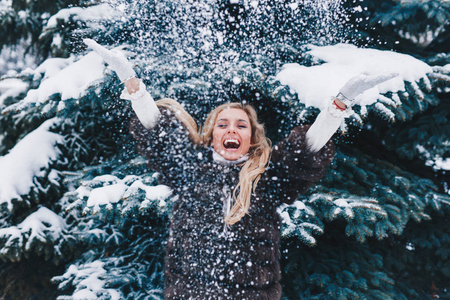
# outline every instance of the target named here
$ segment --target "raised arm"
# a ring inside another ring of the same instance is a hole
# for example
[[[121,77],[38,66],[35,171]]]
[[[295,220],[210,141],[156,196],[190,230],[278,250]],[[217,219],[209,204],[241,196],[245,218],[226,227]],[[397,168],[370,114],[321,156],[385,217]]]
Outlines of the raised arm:
[[[136,78],[136,75],[130,64],[122,53],[106,49],[92,40],[87,39],[83,41],[102,58],[124,83],[125,87],[121,94],[121,98],[129,100],[136,115],[130,122],[130,132],[136,140],[138,152],[147,158],[147,163],[151,169],[160,172],[173,183],[178,183],[173,186],[178,186],[182,187],[185,182],[189,180],[191,175],[196,173],[192,171],[199,158],[199,153],[200,149],[190,140],[188,131],[184,125],[180,122],[176,116],[176,112],[168,108],[163,108],[159,109],[141,80]]]
[[[374,76],[362,74],[349,80],[340,91],[336,98],[331,101],[328,107],[321,112],[315,121],[310,127],[306,125],[297,127],[292,130],[288,137],[275,146],[272,153],[272,163],[271,167],[268,171],[268,175],[271,179],[270,184],[270,189],[282,196],[280,202],[290,204],[297,198],[299,194],[304,193],[313,185],[317,183],[324,175],[327,167],[334,157],[334,147],[333,143],[330,139],[340,125],[344,118],[350,116],[355,99],[358,95],[380,83],[397,76],[393,74],[385,76]]]
[[[341,89],[333,101],[329,103],[328,107],[321,112],[306,134],[306,141],[310,150],[317,153],[329,140],[339,127],[343,119],[350,116],[352,112],[351,107],[354,105],[356,97],[365,91],[379,84],[397,76],[397,74],[379,75],[374,75],[360,74],[350,79]]]
[[[90,39],[83,39],[84,43],[91,49],[95,51],[110,67],[117,75],[121,81],[125,83],[125,88],[121,95],[121,99],[126,99],[131,101],[132,107],[143,126],[147,129],[153,128],[158,120],[160,113],[152,97],[147,91],[145,86],[142,81],[136,78],[136,74],[130,63],[122,53],[117,51],[107,49]]]
[[[306,192],[309,188],[320,180],[325,173],[327,167],[334,157],[334,145],[331,140],[318,151],[311,151],[306,141],[306,134],[310,129],[310,125],[302,125],[294,128],[287,137],[275,146],[272,152],[271,164],[266,173],[269,179],[269,190],[274,193],[280,195],[280,204],[285,203],[290,204],[297,199],[298,195]]]

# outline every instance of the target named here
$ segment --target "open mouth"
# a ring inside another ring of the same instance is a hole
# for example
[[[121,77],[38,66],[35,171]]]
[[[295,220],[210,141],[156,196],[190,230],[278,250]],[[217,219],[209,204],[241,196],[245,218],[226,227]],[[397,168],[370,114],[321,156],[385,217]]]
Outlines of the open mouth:
[[[226,139],[223,144],[224,148],[227,149],[238,149],[240,146],[240,142],[236,139]]]

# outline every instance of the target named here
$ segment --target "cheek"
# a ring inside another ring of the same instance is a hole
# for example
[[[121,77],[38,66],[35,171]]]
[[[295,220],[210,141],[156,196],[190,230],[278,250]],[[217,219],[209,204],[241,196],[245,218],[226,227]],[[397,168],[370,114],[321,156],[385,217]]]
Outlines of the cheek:
[[[252,140],[251,131],[250,134],[249,132],[245,138],[246,144],[250,147],[253,142]]]
[[[216,131],[213,131],[211,138],[211,145],[215,145],[216,141],[217,141],[219,146],[220,142],[220,139],[221,135],[215,130]]]

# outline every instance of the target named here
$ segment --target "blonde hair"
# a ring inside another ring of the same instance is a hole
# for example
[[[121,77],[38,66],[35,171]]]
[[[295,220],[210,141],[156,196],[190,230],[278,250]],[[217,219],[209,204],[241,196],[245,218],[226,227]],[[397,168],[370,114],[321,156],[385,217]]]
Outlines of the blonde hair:
[[[192,142],[198,145],[202,144],[202,142],[198,131],[198,127],[196,122],[189,113],[185,110],[181,104],[174,100],[169,98],[165,98],[160,100],[156,101],[156,105],[159,107],[164,107],[169,109],[174,112],[177,118],[186,128],[188,130],[189,136]]]
[[[209,113],[200,132],[196,122],[179,103],[172,99],[163,99],[156,102],[158,106],[168,108],[175,112],[177,117],[186,128],[193,143],[207,147],[211,145],[214,126],[219,113],[226,109],[234,108],[243,110],[248,115],[252,129],[251,144],[249,151],[249,159],[243,165],[239,174],[239,182],[233,192],[234,204],[225,219],[226,225],[233,225],[244,217],[248,212],[250,205],[251,195],[255,190],[260,178],[269,162],[271,151],[271,142],[265,135],[265,130],[263,124],[259,123],[257,118],[257,114],[254,108],[248,104],[234,103],[229,103],[221,105],[216,108]]]

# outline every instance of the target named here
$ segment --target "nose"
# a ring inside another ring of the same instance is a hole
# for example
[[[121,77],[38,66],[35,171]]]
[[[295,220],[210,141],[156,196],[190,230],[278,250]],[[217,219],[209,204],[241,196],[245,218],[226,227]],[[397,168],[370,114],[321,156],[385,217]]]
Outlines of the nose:
[[[236,128],[234,124],[231,124],[228,128],[228,132],[230,132],[231,134],[231,132],[235,133],[236,132]]]

